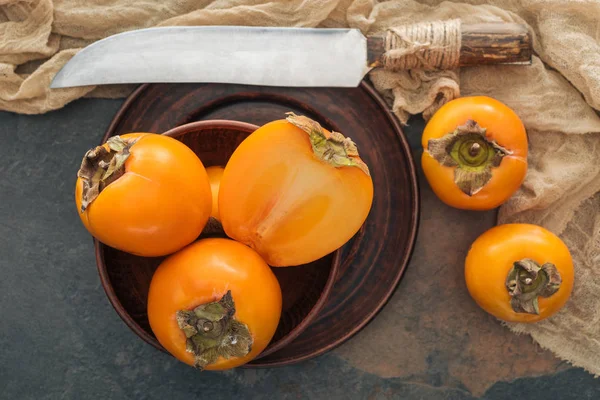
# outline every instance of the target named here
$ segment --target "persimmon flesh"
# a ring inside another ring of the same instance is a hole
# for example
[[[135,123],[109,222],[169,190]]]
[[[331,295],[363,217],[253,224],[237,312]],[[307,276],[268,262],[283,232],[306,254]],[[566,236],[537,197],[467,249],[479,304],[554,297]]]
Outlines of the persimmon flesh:
[[[316,122],[305,117],[291,114],[286,120],[273,121],[259,128],[241,143],[227,163],[221,182],[219,196],[219,214],[224,230],[228,236],[253,248],[272,266],[290,266],[309,263],[334,251],[347,242],[360,228],[368,216],[373,200],[373,183],[367,166],[360,158],[355,144],[340,133],[327,131]]]

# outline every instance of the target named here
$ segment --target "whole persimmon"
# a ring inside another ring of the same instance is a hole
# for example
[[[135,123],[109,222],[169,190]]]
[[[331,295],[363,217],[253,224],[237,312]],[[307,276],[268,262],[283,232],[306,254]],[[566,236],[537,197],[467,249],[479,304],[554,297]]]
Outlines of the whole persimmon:
[[[510,322],[536,322],[552,316],[562,308],[570,297],[573,288],[574,278],[573,262],[568,248],[560,238],[544,228],[530,224],[503,224],[490,229],[477,238],[469,250],[465,263],[465,277],[468,291],[477,304],[489,313],[502,320]]]
[[[101,242],[116,249],[142,256],[161,256],[175,252],[195,240],[201,233],[210,215],[212,204],[210,184],[203,164],[191,149],[175,139],[157,134],[133,133],[110,138],[106,143],[88,151],[83,159],[76,183],[75,200],[79,216],[86,229]]]
[[[219,220],[218,197],[221,180],[224,172],[224,168],[220,166],[213,166],[205,168],[209,179],[211,188],[212,198],[212,207],[211,216],[217,220]]]
[[[271,340],[278,326],[282,307],[282,296],[278,281],[268,265],[255,251],[244,245],[229,239],[219,238],[201,239],[163,260],[153,276],[148,295],[148,316],[151,328],[161,345],[179,360],[200,369],[213,370],[231,369],[249,362],[264,350]]]
[[[528,142],[524,125],[516,113],[500,101],[484,96],[474,96],[455,99],[442,106],[427,123],[422,138],[423,149],[422,164],[424,173],[433,191],[445,203],[453,207],[462,209],[483,210],[495,208],[507,201],[523,182],[527,169]]]
[[[289,113],[287,119],[270,122],[250,134],[233,153],[225,168],[220,187],[219,198],[219,214],[224,230],[228,236],[253,248],[272,266],[290,266],[309,263],[334,251],[347,242],[360,228],[368,216],[373,200],[373,183],[367,166],[360,157],[355,142],[339,133],[328,131],[315,121],[303,116],[299,116]]]

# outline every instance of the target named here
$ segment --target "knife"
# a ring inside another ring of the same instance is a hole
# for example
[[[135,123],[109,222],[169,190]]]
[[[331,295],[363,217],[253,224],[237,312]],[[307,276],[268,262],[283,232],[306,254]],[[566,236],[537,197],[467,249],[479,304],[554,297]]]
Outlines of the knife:
[[[391,54],[390,31],[383,35],[366,37],[356,29],[247,27],[234,26],[180,26],[141,29],[117,34],[98,41],[81,50],[56,74],[50,88],[59,88],[92,85],[163,82],[196,82],[298,87],[356,87],[367,73],[374,68],[403,69],[398,64],[391,66],[384,61]],[[460,50],[457,66],[488,64],[526,64],[531,62],[531,38],[525,25],[511,23],[458,24],[460,30],[458,46]],[[416,52],[417,59],[427,48],[427,39],[416,44],[424,45],[423,49]]]

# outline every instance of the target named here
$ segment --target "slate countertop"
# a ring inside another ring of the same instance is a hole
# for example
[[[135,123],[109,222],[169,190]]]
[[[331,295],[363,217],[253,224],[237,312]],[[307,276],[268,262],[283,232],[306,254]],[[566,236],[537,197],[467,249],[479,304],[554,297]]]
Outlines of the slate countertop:
[[[471,302],[462,275],[463,261],[471,241],[494,224],[495,212],[466,212],[446,207],[434,196],[420,172],[422,210],[419,234],[413,258],[393,298],[375,320],[349,342],[321,357],[293,366],[270,369],[240,369],[221,373],[209,372],[199,373],[149,346],[131,332],[113,310],[104,293],[96,270],[92,241],[78,219],[73,203],[74,176],[85,151],[97,143],[120,105],[122,100],[81,99],[56,112],[33,116],[0,113],[0,399],[230,399],[394,399],[600,399],[600,381],[578,368],[572,368],[535,344],[528,336],[515,336]],[[424,123],[415,118],[406,130],[417,161],[420,157],[420,136]]]

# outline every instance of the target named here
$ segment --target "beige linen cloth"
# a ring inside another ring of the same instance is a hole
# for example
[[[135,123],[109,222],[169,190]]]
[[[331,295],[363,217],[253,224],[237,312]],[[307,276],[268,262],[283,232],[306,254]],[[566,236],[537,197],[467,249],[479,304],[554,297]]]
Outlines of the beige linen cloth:
[[[269,1],[247,0],[0,0],[0,109],[27,114],[41,113],[56,109],[81,96],[117,97],[126,95],[132,87],[90,87],[49,90],[49,83],[54,75],[81,47],[109,35],[138,28],[173,25],[248,25],[318,27],[353,27],[371,35],[392,26],[421,21],[461,18],[464,23],[499,21],[526,22],[534,35],[535,56],[531,66],[470,67],[452,71],[428,72],[415,70],[401,73],[374,71],[369,77],[404,123],[410,114],[423,112],[426,119],[443,103],[460,95],[490,95],[512,107],[524,121],[530,140],[529,171],[524,185],[500,210],[500,222],[528,222],[541,225],[560,235],[571,249],[575,261],[576,281],[572,298],[561,312],[551,319],[532,325],[512,324],[508,327],[516,332],[528,333],[543,347],[551,350],[560,357],[595,374],[600,374],[600,119],[600,8],[598,0],[466,0],[462,2],[427,0],[416,1],[328,0],[283,0]]]

